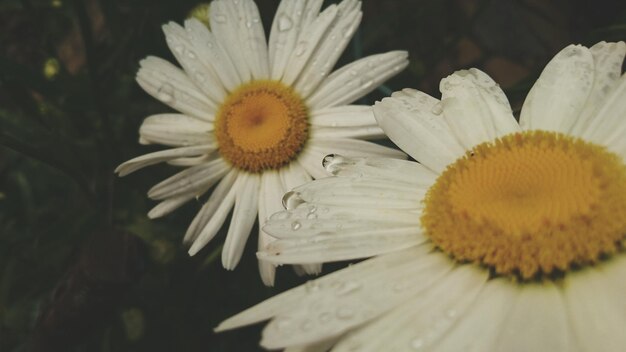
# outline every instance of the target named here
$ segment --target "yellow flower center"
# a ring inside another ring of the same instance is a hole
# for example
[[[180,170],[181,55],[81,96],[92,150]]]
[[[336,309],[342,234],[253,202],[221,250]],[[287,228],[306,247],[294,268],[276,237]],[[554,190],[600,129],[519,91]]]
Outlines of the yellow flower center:
[[[308,113],[307,108],[302,99],[289,87],[277,81],[264,80],[251,82],[241,86],[230,94],[221,106],[217,114],[215,125],[215,132],[221,155],[236,168],[251,172],[258,172],[268,169],[277,169],[287,164],[295,158],[303,148],[308,136]]]
[[[526,279],[539,278],[596,262],[603,257],[620,251],[626,234],[626,168],[619,157],[600,146],[561,134],[539,131],[510,134],[496,141],[479,145],[447,168],[428,192],[425,199],[425,209],[421,220],[427,234],[436,246],[458,261],[479,263],[488,267],[497,274],[510,275]]]

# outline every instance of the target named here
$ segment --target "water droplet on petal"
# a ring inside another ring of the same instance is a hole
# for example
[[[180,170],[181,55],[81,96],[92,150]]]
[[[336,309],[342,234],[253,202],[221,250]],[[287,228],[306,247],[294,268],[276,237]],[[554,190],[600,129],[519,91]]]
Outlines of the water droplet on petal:
[[[443,111],[443,106],[441,102],[438,102],[438,103],[434,105],[431,111],[433,114],[437,115],[441,115]]]
[[[424,343],[423,339],[419,338],[415,338],[417,339],[413,339],[410,344],[413,349],[417,350],[421,349],[424,345]]]
[[[299,221],[295,221],[293,222],[292,222],[291,226],[292,230],[296,231],[300,229],[302,225],[301,224]]]
[[[188,58],[193,59],[197,58],[196,57],[196,54],[192,51],[187,51],[187,54]]]
[[[227,18],[226,17],[225,15],[218,13],[217,13],[213,16],[213,20],[217,22],[218,23],[226,23]]]
[[[333,175],[337,175],[341,169],[341,167],[346,165],[346,159],[342,156],[335,154],[330,154],[323,158],[322,165],[326,170],[326,171]]]
[[[290,213],[286,211],[281,211],[283,212],[279,212],[272,215],[270,217],[271,220],[283,220],[287,219],[291,217],[291,213]]]
[[[308,292],[314,292],[319,291],[319,284],[314,280],[310,280],[305,283],[305,290]]]
[[[340,284],[336,292],[337,295],[340,296],[346,295],[355,292],[359,290],[362,286],[360,283],[351,281],[347,281]]]
[[[336,316],[340,319],[349,319],[353,317],[355,313],[353,309],[345,307],[344,307],[337,309]]]
[[[332,317],[331,313],[327,312],[324,312],[319,315],[319,319],[321,323],[326,323],[330,321]]]
[[[317,214],[311,213],[309,213],[306,218],[310,220],[318,219],[316,218],[318,217]]]
[[[171,84],[167,83],[165,83],[158,89],[157,94],[157,98],[161,101],[166,103],[170,103],[174,101],[174,88]]]
[[[292,28],[293,24],[293,22],[291,18],[287,15],[283,13],[284,14],[279,15],[278,20],[278,30],[281,31],[286,31]]]
[[[295,56],[299,56],[303,55],[306,50],[307,44],[306,42],[299,42],[294,51]]]
[[[283,196],[282,201],[283,207],[288,210],[292,210],[294,209],[301,204],[305,203],[304,199],[302,199],[300,192],[290,191]]]

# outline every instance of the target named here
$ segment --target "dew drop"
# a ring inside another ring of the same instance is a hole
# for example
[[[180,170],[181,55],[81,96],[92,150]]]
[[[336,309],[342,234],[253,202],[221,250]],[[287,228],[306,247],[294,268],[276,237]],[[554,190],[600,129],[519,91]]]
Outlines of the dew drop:
[[[424,345],[424,343],[423,339],[419,338],[416,338],[412,340],[410,344],[413,349],[417,350],[421,349]]]
[[[291,217],[291,213],[284,211],[280,212],[279,212],[272,215],[270,217],[271,220],[283,220],[288,219]]]
[[[441,115],[443,111],[443,106],[441,102],[437,102],[439,103],[435,104],[431,110],[432,113],[436,115]]]
[[[182,54],[184,50],[184,47],[182,45],[178,45],[174,47],[174,51],[179,54]]]
[[[291,226],[292,230],[296,231],[300,229],[302,225],[301,224],[299,221],[295,221],[291,223]]]
[[[340,284],[338,288],[337,287],[336,295],[341,296],[347,295],[355,292],[359,290],[362,286],[360,283],[351,281],[347,281]]]
[[[226,23],[227,18],[226,17],[225,15],[221,14],[215,14],[213,17],[214,20],[218,23]]]
[[[310,280],[305,283],[305,290],[308,292],[314,292],[319,291],[319,284],[314,280]]]
[[[196,54],[192,51],[187,51],[187,55],[189,59],[196,59]]]
[[[295,56],[299,56],[303,55],[306,50],[307,44],[306,42],[299,42],[294,51]]]
[[[310,220],[312,220],[317,219],[318,215],[313,213],[309,213],[306,218]]]
[[[287,318],[281,318],[283,319],[278,318],[276,322],[276,328],[281,331],[290,330],[292,329],[292,324],[291,319]]]
[[[325,156],[322,162],[322,166],[326,169],[326,171],[333,175],[337,175],[343,166],[345,166],[347,163],[345,158],[339,155],[335,154],[330,154]]]
[[[203,73],[199,72],[196,72],[194,76],[197,81],[201,83],[205,82],[206,81],[206,77]]]
[[[292,210],[294,209],[301,204],[305,203],[304,198],[303,200],[299,192],[291,191],[289,191],[283,196],[282,201],[283,207],[288,210]]]
[[[354,310],[346,307],[342,307],[337,310],[336,315],[339,319],[349,319],[353,317],[355,313]]]
[[[247,28],[251,28],[252,26],[252,22],[250,21],[246,21],[245,25],[246,25]]]
[[[281,31],[286,31],[292,28],[293,26],[293,22],[291,18],[287,15],[283,13],[284,14],[279,15],[278,20],[278,30]]]
[[[332,316],[331,313],[327,312],[324,312],[319,315],[319,319],[321,323],[327,323],[331,320]]]
[[[166,103],[170,103],[174,101],[174,88],[171,84],[167,83],[165,83],[158,89],[157,94],[157,98],[161,101]]]

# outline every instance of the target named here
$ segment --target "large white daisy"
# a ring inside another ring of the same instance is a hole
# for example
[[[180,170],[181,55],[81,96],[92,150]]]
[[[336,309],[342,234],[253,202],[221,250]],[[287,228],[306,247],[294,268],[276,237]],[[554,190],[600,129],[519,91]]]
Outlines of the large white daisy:
[[[626,342],[626,77],[621,71],[626,45],[622,43],[599,43],[591,48],[568,46],[549,63],[525,100],[519,125],[501,88],[480,70],[460,71],[441,81],[442,101],[415,90],[397,92],[374,107],[375,117],[392,140],[419,162],[374,158],[326,157],[326,168],[337,176],[306,183],[284,197],[288,210],[273,215],[264,229],[279,238],[258,256],[273,263],[305,263],[374,257],[278,295],[223,322],[216,330],[224,330],[268,319],[261,343],[266,348],[286,348],[292,351],[492,351],[624,351]]]
[[[121,164],[115,171],[123,176],[147,166],[162,162],[184,167],[183,171],[152,187],[148,193],[150,198],[161,201],[148,215],[152,218],[161,217],[217,185],[187,230],[184,241],[191,244],[189,254],[194,255],[214,237],[233,207],[234,211],[222,253],[223,266],[231,270],[237,265],[257,215],[261,221],[281,208],[281,198],[285,191],[312,179],[327,176],[321,164],[322,157],[332,151],[358,156],[405,157],[402,152],[362,140],[380,138],[385,136],[377,125],[370,107],[348,104],[362,97],[407,66],[407,53],[402,50],[375,55],[358,60],[331,73],[332,69],[356,30],[362,16],[360,0],[345,0],[320,12],[323,0],[285,0],[280,3],[271,30],[268,47],[257,7],[252,0],[214,0],[210,6],[210,29],[196,19],[185,20],[184,28],[172,22],[163,26],[168,45],[183,70],[160,58],[149,57],[142,61],[136,80],[144,90],[179,112],[148,116],[140,127],[140,142],[144,144],[163,144],[174,148],[143,155]],[[270,286],[274,280],[274,265],[260,262],[261,277]],[[260,230],[259,245],[262,249],[272,238]],[[319,265],[311,265],[304,268],[314,272],[319,270]]]

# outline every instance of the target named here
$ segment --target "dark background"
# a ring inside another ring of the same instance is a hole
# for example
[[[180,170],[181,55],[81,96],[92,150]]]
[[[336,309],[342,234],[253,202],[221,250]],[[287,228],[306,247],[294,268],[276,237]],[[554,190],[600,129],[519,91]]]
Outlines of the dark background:
[[[233,273],[223,270],[218,256],[224,232],[195,257],[190,258],[181,242],[185,229],[202,203],[202,198],[163,218],[151,222],[145,215],[155,204],[145,194],[149,187],[175,172],[175,168],[160,164],[119,180],[113,173],[114,167],[125,160],[162,148],[137,144],[139,123],[147,116],[168,109],[142,91],[133,79],[140,59],[151,54],[173,61],[159,26],[170,20],[181,23],[198,3],[194,1],[116,0],[0,0],[0,351],[256,351],[262,325],[216,335],[211,330],[225,318],[268,297],[307,280],[285,267],[279,269],[276,288],[265,288],[257,275],[254,234],[238,268]],[[479,67],[502,85],[516,111],[544,65],[559,50],[572,42],[590,46],[599,40],[626,40],[626,6],[624,1],[464,0],[364,0],[364,19],[358,33],[339,64],[370,54],[398,49],[410,51],[410,67],[360,103],[370,104],[394,90],[413,86],[438,97],[438,81],[459,68]],[[257,1],[267,30],[278,1]],[[326,266],[326,272],[342,265]]]

